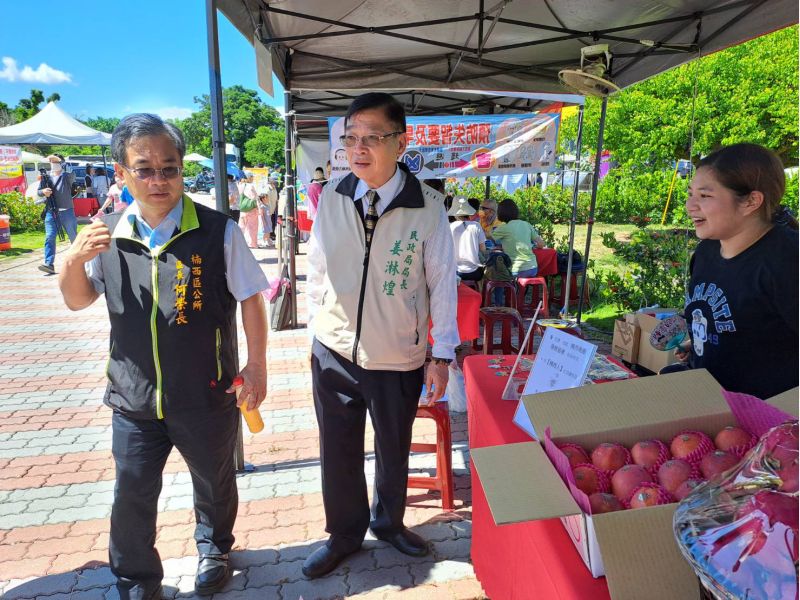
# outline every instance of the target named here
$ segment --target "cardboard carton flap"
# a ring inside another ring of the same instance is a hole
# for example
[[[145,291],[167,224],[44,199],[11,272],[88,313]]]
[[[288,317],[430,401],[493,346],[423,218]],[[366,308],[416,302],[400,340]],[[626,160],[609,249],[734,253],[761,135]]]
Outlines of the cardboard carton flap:
[[[680,552],[672,528],[672,519],[676,504],[634,509],[593,516],[592,520],[601,550],[609,590],[614,600],[669,600],[698,597],[698,584],[695,574]],[[632,565],[647,565],[647,568],[632,568]]]
[[[554,439],[576,439],[593,436],[598,432],[613,432],[627,430],[641,430],[649,425],[670,422],[680,423],[707,416],[729,415],[729,409],[722,393],[722,388],[706,370],[700,369],[653,377],[640,378],[524,396],[522,401],[536,431],[543,431],[545,427],[551,427]],[[632,438],[631,444],[639,440]]]
[[[521,443],[487,447],[471,450],[470,454],[477,471],[495,522],[499,525],[581,514],[580,509],[553,467],[540,445],[535,442]]]
[[[766,400],[766,402],[795,417],[798,417],[798,400],[800,396],[800,388],[796,387]]]

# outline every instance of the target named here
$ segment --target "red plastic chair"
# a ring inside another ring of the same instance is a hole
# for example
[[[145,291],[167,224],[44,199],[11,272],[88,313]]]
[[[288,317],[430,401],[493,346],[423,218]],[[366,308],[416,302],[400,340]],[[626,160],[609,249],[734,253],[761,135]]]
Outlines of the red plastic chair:
[[[430,418],[435,421],[437,432],[437,440],[435,444],[429,443],[411,443],[411,452],[436,452],[436,476],[408,476],[408,488],[432,490],[438,490],[442,497],[442,507],[444,511],[451,511],[455,509],[454,502],[454,487],[452,467],[452,453],[451,430],[448,406],[446,402],[438,402],[431,406],[419,406],[415,418]]]
[[[516,309],[508,307],[482,307],[479,313],[479,318],[483,325],[483,345],[479,347],[476,340],[473,344],[473,349],[484,354],[493,354],[497,349],[503,354],[518,354],[518,348],[513,346],[511,338],[512,328],[516,327],[518,334],[518,342],[522,344],[525,334],[525,327],[521,316]],[[494,343],[494,331],[497,324],[501,326],[501,340],[499,344]],[[533,336],[531,336],[526,352],[530,353]]]
[[[492,291],[495,289],[502,289],[504,296],[504,306],[516,309],[517,305],[516,298],[516,286],[514,282],[506,281],[486,280],[484,284],[482,306],[488,306],[491,304],[492,296]]]
[[[549,283],[549,292],[551,301],[560,307],[564,305],[565,284],[566,280],[566,273],[560,273],[550,276]],[[571,273],[570,291],[569,306],[577,306],[581,282],[586,276],[586,271],[580,271]],[[589,287],[588,282],[584,287],[584,307],[588,309],[591,305],[589,297]]]
[[[549,317],[549,300],[547,283],[544,277],[525,277],[517,279],[517,307],[521,315],[526,318],[532,318],[541,297],[542,305],[542,309],[539,314],[543,317]],[[532,287],[531,303],[524,302],[528,287]]]

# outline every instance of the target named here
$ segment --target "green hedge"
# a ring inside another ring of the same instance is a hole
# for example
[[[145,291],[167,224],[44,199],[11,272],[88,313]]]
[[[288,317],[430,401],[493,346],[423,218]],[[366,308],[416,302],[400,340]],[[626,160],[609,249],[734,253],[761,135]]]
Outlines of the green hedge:
[[[0,214],[6,214],[10,216],[10,228],[12,233],[17,233],[29,231],[44,231],[44,222],[41,216],[43,206],[34,204],[33,200],[24,196],[18,192],[11,192],[9,193],[0,194]]]

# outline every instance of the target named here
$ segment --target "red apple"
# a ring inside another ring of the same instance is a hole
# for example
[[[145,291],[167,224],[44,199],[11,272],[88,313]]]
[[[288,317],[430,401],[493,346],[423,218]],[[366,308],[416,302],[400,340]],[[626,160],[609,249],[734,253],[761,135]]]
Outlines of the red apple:
[[[701,460],[699,468],[704,478],[711,479],[735,466],[740,462],[739,458],[729,452],[717,450],[704,456]]]
[[[572,469],[577,487],[585,493],[589,495],[599,492],[606,492],[608,489],[608,481],[607,477],[602,471],[591,464],[586,463],[577,466]]]
[[[727,426],[716,435],[714,442],[717,448],[721,450],[730,452],[741,458],[747,451],[754,446],[757,440],[755,436],[736,426]]]
[[[631,495],[633,491],[642,483],[652,482],[653,480],[648,471],[643,467],[639,465],[626,465],[615,472],[611,480],[611,488],[614,495],[622,501],[626,501]]]
[[[693,467],[687,462],[681,459],[673,459],[664,463],[659,469],[657,478],[659,483],[669,492],[674,494],[678,487],[684,482],[692,477],[694,473]]]
[[[589,496],[589,500],[591,508],[591,514],[600,514],[615,511],[624,510],[624,506],[617,497],[612,494],[604,493],[595,493]]]
[[[593,450],[591,455],[592,463],[598,468],[610,474],[614,472],[626,464],[631,462],[630,452],[623,445],[616,443],[602,443]]]
[[[574,467],[580,464],[589,463],[590,461],[589,457],[585,450],[580,445],[571,443],[566,443],[558,445],[558,447],[567,457],[570,463],[570,467]]]
[[[642,508],[652,506],[667,504],[671,503],[672,499],[669,493],[661,486],[655,483],[644,483],[635,489],[628,503],[631,509]]]
[[[683,459],[694,465],[698,464],[704,455],[714,450],[714,446],[711,440],[705,433],[697,431],[684,431],[673,438],[670,445],[670,450],[673,457]]]
[[[636,443],[631,450],[632,459],[634,463],[643,467],[648,470],[651,474],[655,474],[661,465],[670,458],[669,449],[659,440],[644,440]]]

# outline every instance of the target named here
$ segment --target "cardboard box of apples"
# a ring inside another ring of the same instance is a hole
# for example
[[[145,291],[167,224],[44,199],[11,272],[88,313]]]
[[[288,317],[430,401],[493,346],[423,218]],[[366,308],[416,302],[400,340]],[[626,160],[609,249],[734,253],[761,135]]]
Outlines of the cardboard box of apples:
[[[477,449],[470,453],[483,485],[494,520],[501,524],[560,517],[584,562],[595,577],[606,575],[610,593],[614,600],[694,598],[698,596],[697,577],[679,552],[671,524],[677,500],[704,479],[730,467],[756,438],[742,414],[734,414],[717,382],[704,369],[661,376],[629,380],[526,396],[521,401],[540,441]],[[784,411],[797,415],[797,389],[774,402]],[[769,417],[780,423],[787,414],[761,402],[775,412]]]

